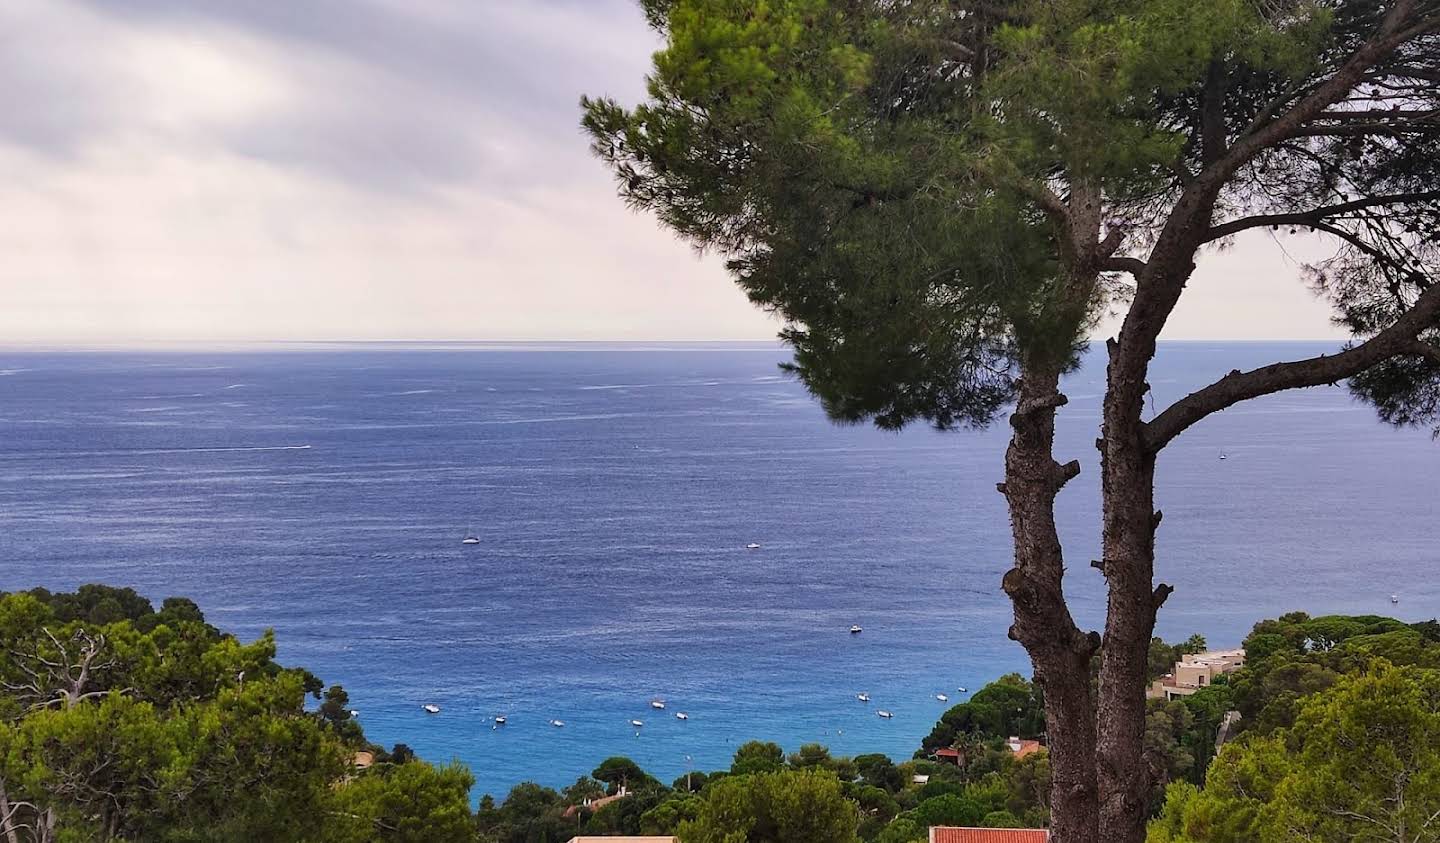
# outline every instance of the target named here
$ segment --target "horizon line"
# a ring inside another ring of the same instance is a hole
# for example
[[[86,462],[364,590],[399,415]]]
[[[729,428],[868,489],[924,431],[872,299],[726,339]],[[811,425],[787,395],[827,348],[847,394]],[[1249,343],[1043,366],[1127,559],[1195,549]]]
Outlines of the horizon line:
[[[284,346],[301,347],[334,346],[526,346],[563,345],[568,346],[601,345],[635,346],[639,345],[684,346],[717,345],[766,345],[782,348],[787,344],[778,338],[665,339],[657,338],[513,338],[491,339],[457,338],[425,339],[408,338],[292,339],[191,339],[142,340],[130,339],[98,340],[40,340],[0,341],[0,352],[27,352],[42,351],[65,352],[106,351],[221,350]],[[1160,344],[1244,343],[1341,343],[1347,338],[1327,337],[1229,338],[1224,337],[1160,338]],[[1106,337],[1096,336],[1086,340],[1091,344],[1105,341]]]

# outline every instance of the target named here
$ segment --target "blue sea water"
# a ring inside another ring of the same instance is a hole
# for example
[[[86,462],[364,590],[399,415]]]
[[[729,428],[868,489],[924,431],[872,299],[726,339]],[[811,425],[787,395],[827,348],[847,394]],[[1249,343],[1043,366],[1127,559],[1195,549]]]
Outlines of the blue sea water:
[[[502,794],[521,779],[563,786],[614,753],[629,755],[667,781],[688,769],[718,769],[745,739],[827,743],[837,753],[883,752],[907,758],[947,704],[1003,672],[1029,670],[1022,651],[1004,637],[1010,610],[997,585],[1009,559],[1008,521],[997,491],[1006,431],[889,433],[830,424],[804,390],[776,369],[787,353],[773,344],[319,347],[225,351],[0,353],[0,589],[69,588],[92,580],[134,586],[149,597],[193,596],[213,622],[248,639],[273,626],[283,659],[345,686],[372,740],[408,743],[428,759],[469,762],[481,791]],[[1440,612],[1435,525],[1440,522],[1440,447],[1424,431],[1388,429],[1339,388],[1279,395],[1229,410],[1191,429],[1161,457],[1159,577],[1177,586],[1159,625],[1168,638],[1202,632],[1214,645],[1236,644],[1255,620],[1289,610],[1379,612],[1420,620]],[[1102,619],[1101,577],[1086,564],[1098,554],[1098,485],[1094,450],[1102,368],[1093,362],[1068,381],[1057,454],[1086,466],[1059,502],[1076,615],[1093,628]],[[1231,369],[1325,351],[1323,344],[1165,344],[1151,376],[1157,406]]]

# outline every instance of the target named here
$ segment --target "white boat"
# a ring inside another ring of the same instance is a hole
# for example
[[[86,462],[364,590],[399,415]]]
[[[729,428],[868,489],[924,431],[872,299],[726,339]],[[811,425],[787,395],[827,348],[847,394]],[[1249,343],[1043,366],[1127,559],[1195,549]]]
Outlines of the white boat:
[[[857,695],[857,700],[864,702],[869,702],[871,698],[869,694],[863,692],[858,694]]]
[[[936,694],[936,700],[943,702],[947,702],[949,698],[946,694],[940,693],[942,694]]]
[[[751,550],[756,550],[761,549],[761,545],[753,542],[746,545],[746,549]]]
[[[563,720],[555,719],[550,720],[550,725],[557,728],[562,728],[566,725]]]
[[[857,625],[852,625],[849,630],[852,635],[861,633],[863,630],[861,626]]]
[[[889,719],[893,718],[893,714],[887,710],[878,710],[877,713],[878,716],[885,719]]]
[[[438,714],[441,710],[439,706],[434,704],[426,704],[422,706],[424,711],[430,714]]]
[[[498,726],[502,726],[506,724],[507,720],[506,716],[501,715],[494,718],[494,723]]]
[[[655,699],[650,702],[650,705],[653,709],[662,710],[666,708],[666,704],[664,700],[660,699]]]
[[[462,544],[467,545],[475,545],[480,543],[480,539],[472,534],[467,534],[462,540]]]
[[[358,717],[360,713],[358,710],[351,709],[348,713],[352,717]]]
[[[629,721],[631,726],[638,728],[643,727],[644,725],[643,721],[637,719]]]
[[[1225,460],[1228,458],[1226,454],[1222,453],[1218,456],[1220,460]]]
[[[967,693],[967,689],[965,687],[961,686],[962,687],[957,687],[957,692],[962,693]]]
[[[675,715],[676,719],[683,720],[688,720],[688,714],[684,712],[677,712]]]
[[[1390,602],[1393,604],[1398,604],[1399,598],[1397,594],[1392,594],[1390,597]]]

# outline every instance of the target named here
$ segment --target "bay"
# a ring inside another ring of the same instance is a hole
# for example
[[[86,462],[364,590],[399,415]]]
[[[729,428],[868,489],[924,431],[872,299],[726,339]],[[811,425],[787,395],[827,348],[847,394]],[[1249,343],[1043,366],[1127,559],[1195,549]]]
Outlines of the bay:
[[[752,738],[908,757],[945,707],[1005,671],[1029,672],[1023,652],[1005,637],[1010,607],[997,586],[1009,560],[1009,522],[997,491],[1007,427],[942,433],[918,427],[897,434],[831,424],[801,386],[777,370],[787,351],[773,343],[496,345],[456,343],[76,352],[0,351],[0,589],[68,589],[89,581],[133,586],[154,600],[176,594],[195,598],[212,622],[247,639],[274,628],[282,659],[345,686],[371,740],[408,743],[429,760],[463,759],[477,773],[477,791],[500,795],[522,779],[564,786],[611,754],[627,754],[667,781],[687,770],[725,767],[736,745]],[[1381,613],[1418,621],[1440,612],[1435,525],[1440,522],[1440,448],[1425,431],[1389,429],[1339,387],[1263,398],[1200,423],[1161,455],[1158,578],[1177,587],[1162,613],[1160,632],[1172,640],[1199,631],[1215,645],[1236,645],[1255,620],[1287,611]],[[1074,613],[1091,629],[1103,620],[1102,578],[1087,563],[1098,554],[1097,428],[1103,367],[1095,354],[1067,383],[1056,455],[1085,465],[1059,502]],[[1328,351],[1319,343],[1165,343],[1151,374],[1156,409],[1230,370]]]

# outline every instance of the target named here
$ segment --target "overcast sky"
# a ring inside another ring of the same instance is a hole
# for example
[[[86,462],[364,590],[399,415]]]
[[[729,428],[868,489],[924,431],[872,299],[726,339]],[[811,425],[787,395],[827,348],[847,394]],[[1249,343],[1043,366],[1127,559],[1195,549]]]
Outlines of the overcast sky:
[[[630,0],[4,0],[0,16],[0,342],[82,343],[307,339],[755,339],[773,337],[778,325],[751,307],[712,258],[705,259],[620,203],[578,129],[578,98],[582,92],[638,100],[655,40]],[[1296,258],[1315,253],[1315,244],[1290,243],[1289,253],[1263,235],[1205,259],[1166,335],[1172,338],[1310,338],[1334,336],[1326,310],[1299,282]]]

